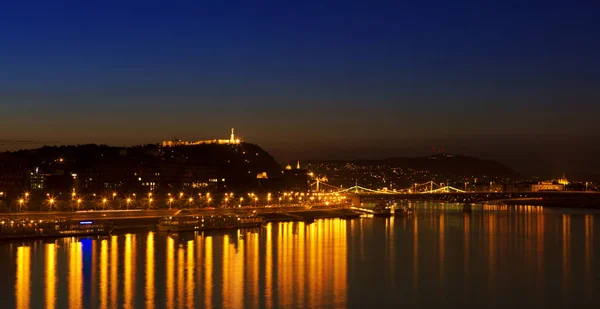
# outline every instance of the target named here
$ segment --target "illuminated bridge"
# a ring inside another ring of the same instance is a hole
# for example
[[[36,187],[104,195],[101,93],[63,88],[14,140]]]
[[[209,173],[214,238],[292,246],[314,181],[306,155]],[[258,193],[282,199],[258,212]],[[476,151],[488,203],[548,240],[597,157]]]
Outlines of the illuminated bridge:
[[[515,202],[523,204],[549,206],[583,207],[600,208],[600,193],[594,192],[571,191],[541,192],[469,192],[450,186],[443,186],[432,181],[415,185],[410,188],[392,191],[386,190],[377,190],[363,187],[358,185],[344,189],[321,183],[316,183],[311,185],[317,192],[326,191],[318,194],[326,196],[345,196],[350,200],[353,207],[360,207],[366,204],[396,203],[404,201],[425,201],[469,204]]]

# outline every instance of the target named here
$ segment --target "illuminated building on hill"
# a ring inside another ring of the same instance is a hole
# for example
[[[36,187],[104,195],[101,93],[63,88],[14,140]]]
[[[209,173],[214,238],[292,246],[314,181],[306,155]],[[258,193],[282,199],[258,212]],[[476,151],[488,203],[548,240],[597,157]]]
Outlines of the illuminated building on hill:
[[[240,137],[236,138],[234,132],[234,128],[231,128],[230,139],[216,139],[210,140],[188,141],[184,141],[176,139],[169,141],[163,141],[162,144],[163,147],[186,146],[196,145],[209,144],[239,144],[241,141]]]
[[[284,186],[286,190],[295,191],[303,191],[308,189],[308,182],[309,178],[308,171],[301,168],[299,160],[296,165],[296,169],[293,169],[291,165],[287,164],[283,173]]]

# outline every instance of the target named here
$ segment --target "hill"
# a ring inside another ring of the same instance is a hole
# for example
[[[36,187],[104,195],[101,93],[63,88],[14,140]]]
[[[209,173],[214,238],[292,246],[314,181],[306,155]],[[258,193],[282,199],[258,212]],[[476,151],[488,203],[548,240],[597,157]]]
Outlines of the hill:
[[[41,173],[48,174],[81,175],[101,175],[87,178],[102,179],[107,183],[123,183],[143,174],[152,176],[157,175],[163,176],[169,172],[173,177],[181,179],[192,179],[207,178],[226,179],[226,188],[250,187],[256,183],[256,174],[265,172],[273,176],[280,175],[280,167],[273,157],[259,146],[251,143],[240,143],[235,145],[221,144],[206,144],[190,146],[163,147],[156,145],[149,145],[126,147],[118,147],[91,144],[87,145],[59,146],[46,147],[2,153],[6,156],[15,158],[26,164],[28,170],[32,171],[39,169]],[[189,173],[203,176],[197,177]],[[105,180],[112,177],[113,181]],[[202,179],[203,183],[209,179]]]

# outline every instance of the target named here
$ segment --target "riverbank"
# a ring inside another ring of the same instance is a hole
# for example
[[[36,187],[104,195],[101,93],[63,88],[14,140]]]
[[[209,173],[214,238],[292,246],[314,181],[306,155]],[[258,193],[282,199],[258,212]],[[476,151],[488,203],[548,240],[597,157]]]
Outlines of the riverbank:
[[[596,210],[600,209],[600,202],[594,201],[586,201],[578,200],[562,199],[558,200],[554,199],[532,198],[527,199],[511,199],[494,201],[486,202],[486,204],[492,204],[496,205],[498,204],[512,206],[537,206],[553,208],[559,208],[582,209],[591,209]]]
[[[524,198],[504,199],[484,201],[450,201],[442,199],[424,199],[402,200],[398,202],[398,204],[407,205],[411,203],[429,203],[452,204],[463,204],[496,205],[521,206],[538,206],[552,208],[584,209],[596,210],[600,209],[600,200],[586,199],[573,199],[565,198],[561,199],[551,198],[531,197],[533,198]]]
[[[44,220],[60,218],[60,219],[102,222],[112,223],[114,227],[114,231],[137,231],[154,230],[160,219],[166,216],[174,215],[178,210],[166,210],[140,210],[118,211],[98,211],[76,212],[57,212],[5,214],[1,215],[0,218],[7,220],[17,220],[21,219],[34,220]],[[266,222],[279,222],[298,221],[311,222],[317,219],[334,218],[350,219],[360,217],[360,213],[347,209],[336,207],[321,207],[317,208],[299,207],[280,207],[276,208],[217,208],[187,209],[188,213],[194,215],[216,215],[230,213],[254,213]]]

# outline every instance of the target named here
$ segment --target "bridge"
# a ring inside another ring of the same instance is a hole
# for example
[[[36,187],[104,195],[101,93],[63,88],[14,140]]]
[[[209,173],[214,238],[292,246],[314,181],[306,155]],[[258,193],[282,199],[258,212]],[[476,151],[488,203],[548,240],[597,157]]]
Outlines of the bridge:
[[[409,188],[398,190],[377,190],[356,185],[348,188],[340,188],[317,182],[311,185],[320,190],[324,188],[324,192],[316,191],[319,196],[343,196],[350,200],[353,207],[363,207],[367,203],[373,204],[392,203],[392,204],[404,201],[424,201],[454,203],[461,203],[467,205],[483,203],[506,203],[506,202],[547,206],[583,207],[600,208],[600,193],[596,192],[574,191],[550,191],[528,192],[469,192],[450,186],[446,186],[431,181],[415,185]],[[465,208],[470,209],[470,206]]]
[[[366,188],[358,185],[357,182],[355,186],[347,188],[340,188],[321,182],[317,178],[317,181],[311,184],[310,187],[315,189],[316,192],[320,192],[321,188],[329,189],[329,192],[325,191],[325,195],[332,195],[345,193],[366,194],[372,194],[393,195],[419,193],[449,193],[454,192],[461,193],[465,193],[466,191],[450,186],[439,184],[432,181],[413,185],[412,187],[398,190],[381,190]]]

